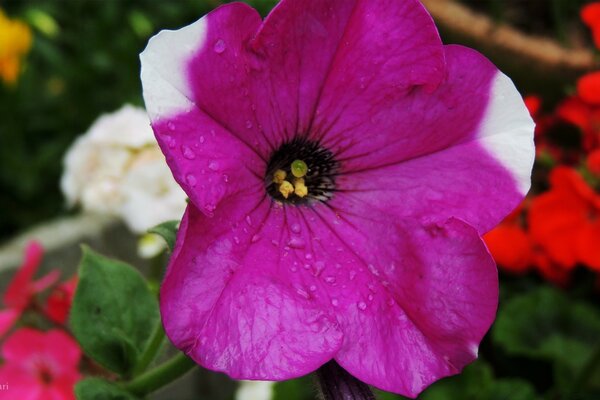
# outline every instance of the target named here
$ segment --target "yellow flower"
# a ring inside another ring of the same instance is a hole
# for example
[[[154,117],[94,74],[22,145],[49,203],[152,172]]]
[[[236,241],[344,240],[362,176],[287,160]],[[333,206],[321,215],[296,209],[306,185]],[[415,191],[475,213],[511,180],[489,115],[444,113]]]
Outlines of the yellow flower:
[[[10,84],[15,83],[18,77],[21,67],[21,61],[25,54],[29,51],[32,41],[32,34],[30,28],[24,23],[18,20],[10,20],[0,8],[0,79]]]

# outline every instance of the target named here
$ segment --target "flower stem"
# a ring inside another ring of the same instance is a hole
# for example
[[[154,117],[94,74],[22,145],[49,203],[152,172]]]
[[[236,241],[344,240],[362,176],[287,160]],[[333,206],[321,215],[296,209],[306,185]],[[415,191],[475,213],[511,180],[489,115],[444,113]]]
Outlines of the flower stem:
[[[196,366],[193,361],[181,352],[174,357],[153,369],[150,370],[129,382],[124,384],[123,388],[135,395],[140,396],[144,396],[157,390],[165,386],[179,378]]]
[[[138,362],[133,371],[133,376],[136,377],[145,371],[155,358],[157,354],[160,349],[165,337],[165,333],[161,321],[159,321],[149,341],[147,346],[144,350]]]
[[[323,400],[376,400],[368,385],[356,379],[343,369],[334,361],[332,360],[317,370],[316,375],[321,396]]]

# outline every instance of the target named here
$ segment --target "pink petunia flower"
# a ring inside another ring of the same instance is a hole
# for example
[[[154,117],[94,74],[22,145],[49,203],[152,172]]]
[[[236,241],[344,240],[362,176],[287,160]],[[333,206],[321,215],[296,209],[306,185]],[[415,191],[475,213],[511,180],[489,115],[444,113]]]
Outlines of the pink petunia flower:
[[[24,261],[15,274],[8,286],[3,296],[3,301],[7,308],[0,311],[0,338],[11,328],[21,315],[24,310],[29,306],[32,299],[35,295],[44,291],[56,282],[60,276],[60,272],[56,270],[35,281],[34,277],[41,263],[43,254],[43,247],[37,241],[30,241],[25,248],[25,257]]]
[[[65,333],[58,330],[43,332],[28,328],[21,328],[14,333],[2,344],[1,353],[4,364],[0,366],[0,381],[8,384],[8,389],[0,391],[0,400],[28,399],[33,400],[66,400],[75,399],[74,392],[74,386],[80,377],[78,366],[81,356],[81,352],[76,342]]]
[[[523,198],[529,187],[533,156],[533,122],[513,83],[478,52],[459,46],[443,46],[430,16],[417,0],[281,0],[264,22],[255,10],[241,2],[225,5],[179,31],[164,31],[152,39],[141,56],[144,96],[155,134],[174,175],[190,199],[161,290],[161,312],[166,332],[173,343],[204,367],[224,372],[237,379],[282,380],[304,375],[333,359],[358,379],[388,391],[415,396],[434,380],[456,373],[477,357],[478,345],[494,319],[498,300],[497,270],[480,236],[501,221]]]

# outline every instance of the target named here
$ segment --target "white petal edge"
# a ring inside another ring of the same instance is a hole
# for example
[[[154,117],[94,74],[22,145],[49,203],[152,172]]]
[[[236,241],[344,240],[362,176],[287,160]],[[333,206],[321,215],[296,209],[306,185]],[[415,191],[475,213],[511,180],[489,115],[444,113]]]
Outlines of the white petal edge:
[[[499,71],[492,82],[490,101],[480,127],[479,134],[479,141],[485,149],[509,171],[514,178],[520,192],[525,196],[531,187],[531,173],[535,157],[534,133],[535,125],[521,96],[511,79]]]
[[[191,100],[192,94],[186,75],[188,61],[205,45],[207,34],[207,19],[203,17],[192,24],[177,30],[164,30],[152,37],[144,51],[140,54],[143,95],[148,113],[152,121],[191,110],[195,106]]]

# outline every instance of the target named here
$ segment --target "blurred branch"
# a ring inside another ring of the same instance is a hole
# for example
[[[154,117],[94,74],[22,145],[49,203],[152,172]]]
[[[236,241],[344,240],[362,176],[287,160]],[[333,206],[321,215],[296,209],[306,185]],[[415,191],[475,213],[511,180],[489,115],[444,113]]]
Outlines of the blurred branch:
[[[541,71],[569,72],[576,74],[591,70],[600,66],[592,51],[585,49],[572,49],[564,47],[550,39],[528,35],[508,25],[495,23],[490,17],[473,11],[454,0],[421,0],[429,11],[442,31],[458,35],[470,41],[478,47],[490,50],[504,57],[517,57],[532,68]]]

